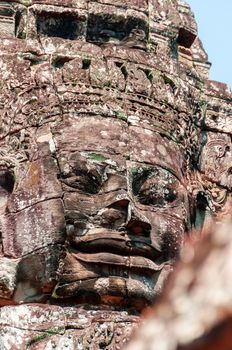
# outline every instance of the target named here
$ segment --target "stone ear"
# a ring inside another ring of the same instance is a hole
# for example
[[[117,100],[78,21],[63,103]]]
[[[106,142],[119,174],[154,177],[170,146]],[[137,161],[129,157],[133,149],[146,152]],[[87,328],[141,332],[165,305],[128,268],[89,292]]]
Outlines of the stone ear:
[[[193,173],[190,180],[189,189],[189,200],[190,214],[190,218],[191,228],[200,232],[203,228],[205,219],[207,214],[213,213],[214,210],[210,196],[204,186],[203,181],[202,175],[199,171]]]
[[[207,195],[205,191],[199,191],[195,199],[195,220],[194,225],[196,229],[200,229],[201,230],[203,228],[205,221],[207,215],[210,215],[210,213],[213,213],[213,208],[208,193]]]

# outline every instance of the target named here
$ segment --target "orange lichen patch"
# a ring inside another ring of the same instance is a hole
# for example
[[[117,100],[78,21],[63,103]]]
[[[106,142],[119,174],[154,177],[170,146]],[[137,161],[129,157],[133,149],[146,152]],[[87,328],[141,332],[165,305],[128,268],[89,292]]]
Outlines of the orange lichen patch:
[[[42,170],[38,163],[37,162],[33,162],[32,164],[31,162],[27,175],[27,185],[30,187],[38,186],[41,180]]]
[[[42,287],[42,293],[46,294],[48,293],[50,294],[54,288],[55,287],[55,283],[53,282],[49,282],[51,283],[48,283]]]
[[[147,308],[143,309],[142,314],[143,318],[144,316],[145,318],[150,316],[154,314],[154,310],[153,307],[145,307]]]
[[[106,296],[102,296],[102,298],[101,299],[103,304],[108,304],[106,305],[113,304],[111,305],[116,304],[121,304],[123,301],[123,297],[119,296],[115,296],[107,295]]]
[[[0,307],[5,306],[15,305],[17,304],[14,300],[10,299],[8,299],[0,298]]]

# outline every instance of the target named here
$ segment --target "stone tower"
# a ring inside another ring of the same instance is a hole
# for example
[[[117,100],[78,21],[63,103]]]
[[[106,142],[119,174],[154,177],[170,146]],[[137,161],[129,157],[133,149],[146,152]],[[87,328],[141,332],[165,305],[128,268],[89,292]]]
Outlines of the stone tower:
[[[188,5],[182,0],[98,0],[21,0],[17,1],[0,1],[0,232],[0,349],[121,349],[139,323],[140,313],[160,295],[164,281],[172,270],[186,236],[193,229],[200,232],[212,217],[218,221],[230,213],[232,174],[231,157],[231,94],[226,85],[208,80],[210,64],[197,33],[195,19]]]

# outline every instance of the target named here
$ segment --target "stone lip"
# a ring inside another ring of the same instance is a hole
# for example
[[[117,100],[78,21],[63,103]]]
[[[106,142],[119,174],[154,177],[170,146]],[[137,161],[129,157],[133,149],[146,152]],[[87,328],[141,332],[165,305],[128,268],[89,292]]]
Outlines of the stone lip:
[[[143,257],[152,261],[156,261],[160,260],[162,253],[160,248],[151,243],[149,237],[142,237],[130,236],[126,234],[115,233],[109,232],[111,233],[98,233],[84,236],[77,239],[72,244],[73,252],[74,254],[76,249],[79,253],[83,253],[90,254],[89,257],[94,256],[93,253],[98,255],[104,252],[107,253],[111,253],[115,254],[119,256],[134,256]],[[81,255],[77,255],[81,258]],[[101,262],[101,260],[98,261]]]
[[[122,267],[129,267],[127,268],[132,269],[134,268],[140,270],[138,269],[147,270],[153,272],[159,271],[162,269],[163,265],[158,265],[153,262],[149,259],[140,256],[136,256],[130,255],[131,256],[122,255],[118,255],[110,253],[103,252],[94,254],[87,254],[79,253],[75,254],[75,257],[79,260],[88,263],[92,264],[92,263],[109,265]]]
[[[60,304],[70,302],[75,305],[87,303],[97,305],[110,305],[116,307],[131,307],[140,310],[153,302],[162,286],[164,277],[169,265],[168,263],[156,263],[150,259],[141,256],[125,255],[119,255],[106,252],[90,253],[69,252],[64,260],[61,264],[63,266],[59,272],[58,282],[55,287],[50,301]]]

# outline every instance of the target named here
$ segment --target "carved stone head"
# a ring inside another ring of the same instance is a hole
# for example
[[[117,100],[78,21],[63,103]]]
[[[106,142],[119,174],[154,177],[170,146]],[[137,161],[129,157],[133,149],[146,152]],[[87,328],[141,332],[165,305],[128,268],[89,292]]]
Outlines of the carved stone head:
[[[201,221],[210,202],[211,191],[207,191],[200,179],[202,171],[209,180],[215,181],[210,152],[217,156],[206,139],[214,140],[204,123],[205,107],[209,98],[203,87],[209,65],[206,55],[196,34],[196,25],[188,6],[179,1],[126,1],[91,1],[31,1],[0,2],[1,23],[1,106],[0,181],[1,269],[6,271],[0,279],[1,304],[36,302],[64,305],[70,304],[106,305],[121,309],[130,307],[140,310],[151,303],[160,292],[164,281],[173,267],[185,238],[193,227]],[[228,186],[227,173],[218,186]],[[223,148],[219,153],[224,157],[228,149]]]

